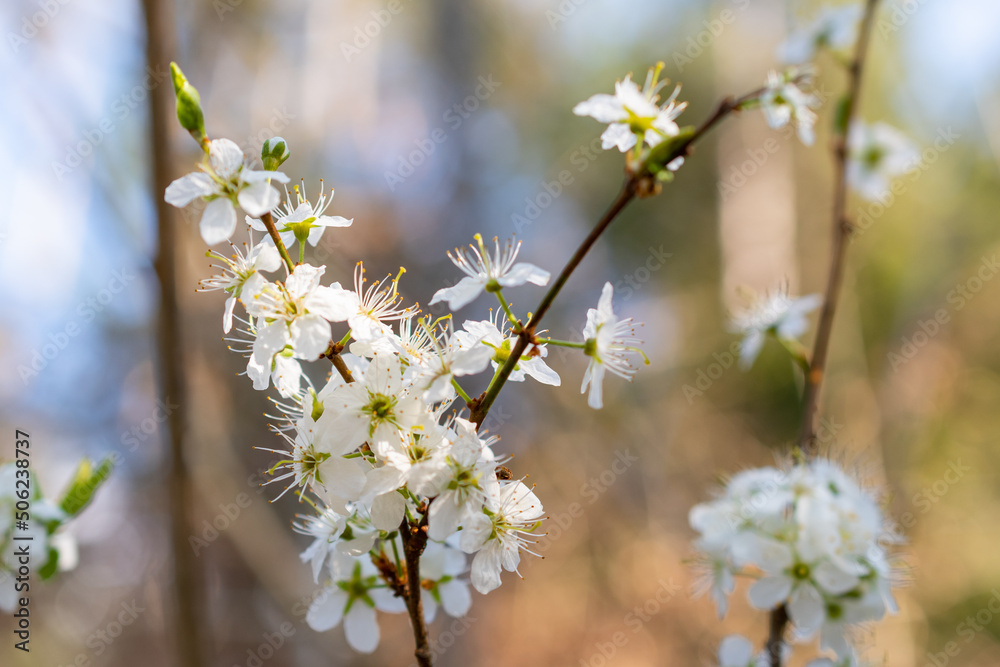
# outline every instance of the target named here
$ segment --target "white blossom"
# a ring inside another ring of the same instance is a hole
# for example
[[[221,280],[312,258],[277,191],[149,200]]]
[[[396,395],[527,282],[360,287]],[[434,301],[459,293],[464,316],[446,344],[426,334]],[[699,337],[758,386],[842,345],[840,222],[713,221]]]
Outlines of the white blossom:
[[[315,267],[308,264],[299,264],[284,282],[268,284],[245,304],[249,314],[259,319],[251,362],[257,369],[254,387],[259,390],[266,389],[268,374],[276,354],[289,347],[293,356],[302,359],[316,360],[328,347],[331,341],[331,322],[345,321],[350,314],[350,301],[343,296],[344,292],[337,282],[328,287],[319,284],[326,267]]]
[[[814,95],[803,91],[795,81],[800,74],[798,70],[793,69],[780,75],[773,70],[768,73],[766,88],[760,99],[763,112],[769,126],[774,130],[783,127],[791,122],[795,127],[801,141],[806,145],[812,145],[815,140],[814,126],[817,116],[813,109],[819,106],[819,99]]]
[[[314,248],[318,244],[325,230],[330,227],[345,228],[353,225],[353,220],[338,216],[325,215],[326,210],[332,202],[334,190],[330,189],[329,198],[323,191],[322,181],[320,191],[315,204],[310,203],[303,195],[298,186],[295,187],[295,203],[286,188],[286,203],[274,209],[274,225],[285,247],[290,249],[297,239],[302,239]],[[246,221],[254,230],[265,232],[267,228],[262,221],[255,217],[247,216]],[[265,241],[273,245],[269,238]]]
[[[225,305],[223,320],[224,333],[230,333],[235,305],[238,300],[245,304],[262,291],[269,281],[261,275],[260,271],[273,272],[280,268],[282,264],[280,255],[274,246],[263,241],[253,246],[251,237],[251,248],[245,253],[237,246],[232,244],[233,253],[229,258],[216,251],[211,251],[209,255],[224,262],[215,266],[222,270],[221,274],[200,281],[202,291],[224,290],[228,296]]]
[[[615,95],[596,94],[575,106],[573,110],[574,115],[593,117],[596,121],[610,124],[601,136],[603,149],[618,148],[622,153],[630,150],[641,140],[651,147],[655,147],[666,138],[677,136],[680,130],[675,121],[687,106],[687,102],[679,103],[675,102],[681,90],[679,85],[663,104],[659,104],[659,92],[668,82],[656,82],[662,64],[649,71],[645,84],[642,90],[631,78],[631,74],[615,84]]]
[[[886,123],[880,122],[869,125],[857,120],[850,129],[848,139],[849,162],[847,168],[848,184],[863,198],[870,201],[885,199],[889,193],[893,179],[905,173],[916,166],[920,158],[919,150],[904,134]]]
[[[634,326],[631,318],[619,319],[612,309],[613,287],[610,282],[604,284],[597,308],[588,311],[586,324],[583,331],[585,353],[591,359],[585,372],[580,393],[585,393],[589,385],[588,406],[597,409],[603,407],[603,378],[606,371],[630,381],[635,372],[629,361],[629,353],[637,353],[644,356],[637,346],[641,342],[634,335]]]
[[[746,471],[733,477],[719,498],[691,509],[690,523],[700,536],[695,545],[715,564],[717,577],[752,574],[756,579],[747,592],[751,606],[765,611],[786,606],[797,639],[808,639],[820,633],[822,648],[834,651],[840,660],[852,654],[848,638],[850,629],[860,623],[878,619],[896,607],[891,601],[891,574],[884,548],[897,539],[882,527],[886,524],[874,499],[849,476],[828,461],[814,460],[783,471],[771,468]]]
[[[518,337],[510,335],[508,328],[508,320],[503,310],[497,310],[490,320],[476,321],[466,321],[463,325],[464,331],[456,332],[455,336],[467,349],[479,343],[493,350],[491,364],[495,370],[507,361]],[[521,357],[508,377],[508,381],[517,382],[525,381],[525,377],[530,377],[543,384],[560,387],[561,381],[560,376],[543,361],[549,352],[545,345],[533,345],[529,352]]]
[[[753,644],[746,638],[740,635],[729,635],[723,639],[719,646],[718,655],[719,667],[768,667],[766,652],[754,653]]]
[[[862,8],[857,2],[846,5],[837,7],[823,6],[813,20],[797,28],[778,49],[779,58],[786,64],[793,65],[801,64],[813,59],[820,48],[828,48],[837,52],[843,52],[855,43],[858,25],[862,15]]]
[[[451,617],[464,617],[471,607],[472,599],[468,581],[459,577],[467,571],[466,556],[460,551],[445,544],[429,541],[420,560],[420,571],[423,582],[422,599],[426,623],[433,622],[439,605]]]
[[[790,297],[785,290],[781,289],[770,292],[755,300],[749,308],[734,314],[730,326],[731,330],[743,336],[740,348],[740,366],[745,370],[751,367],[759,354],[768,334],[772,334],[782,340],[789,341],[796,340],[808,330],[807,314],[818,307],[822,301],[821,295],[815,294],[797,298]]]
[[[527,550],[526,545],[533,543],[532,532],[544,514],[542,504],[532,490],[518,480],[490,487],[483,513],[477,514],[468,519],[461,534],[461,548],[468,553],[475,553],[471,575],[472,584],[481,594],[486,594],[501,585],[501,568],[510,572],[517,572],[520,561],[520,551]]]
[[[214,245],[230,238],[237,227],[236,205],[241,206],[245,212],[253,216],[260,216],[277,206],[280,200],[280,194],[270,183],[271,179],[285,184],[289,180],[283,173],[275,171],[255,171],[245,165],[245,156],[237,145],[229,139],[219,139],[209,142],[208,163],[199,165],[203,171],[189,174],[174,181],[167,188],[165,195],[166,202],[181,209],[196,199],[204,199],[207,203],[200,222],[200,230],[204,241],[209,245]]]
[[[454,253],[449,252],[448,256],[454,264],[466,274],[456,285],[438,290],[430,302],[430,306],[445,300],[452,311],[457,311],[478,297],[483,291],[496,292],[505,287],[512,287],[530,283],[541,286],[548,284],[550,274],[536,266],[528,263],[515,263],[522,242],[507,241],[502,249],[497,238],[493,238],[494,248],[492,254],[487,250],[480,234],[475,234],[476,245],[470,245],[468,250],[455,248]]]
[[[331,580],[311,604],[306,617],[307,624],[315,631],[322,632],[332,629],[343,621],[346,640],[353,649],[361,653],[373,653],[381,640],[376,614],[376,609],[389,613],[400,613],[406,610],[404,599],[395,596],[380,579],[376,568],[367,557],[355,558],[334,552],[329,561]]]

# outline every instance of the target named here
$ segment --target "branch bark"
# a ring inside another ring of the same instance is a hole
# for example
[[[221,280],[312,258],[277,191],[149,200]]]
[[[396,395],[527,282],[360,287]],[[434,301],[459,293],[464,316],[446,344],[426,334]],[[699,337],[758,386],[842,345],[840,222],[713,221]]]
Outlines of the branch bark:
[[[833,235],[830,270],[809,371],[806,376],[803,403],[803,416],[798,442],[799,448],[810,457],[816,453],[817,423],[820,392],[824,380],[832,330],[842,284],[847,250],[853,226],[846,213],[848,189],[846,176],[848,161],[847,139],[850,128],[855,120],[874,16],[878,0],[867,0],[853,57],[848,67],[849,81],[843,110],[844,124],[834,140],[835,179],[832,228]]]
[[[470,420],[480,427],[518,361],[533,342],[536,329],[566,282],[598,239],[625,208],[642,191],[652,191],[648,184],[652,179],[651,175],[640,172],[629,176],[612,204],[574,253],[546,294],[528,322],[518,333],[518,338],[507,360],[486,392],[470,405]],[[763,87],[739,97],[728,97],[720,101],[713,113],[702,123],[686,141],[676,147],[671,155],[662,161],[668,163],[677,158],[688,156],[694,144],[726,117],[742,109],[743,105],[757,98],[765,91]]]

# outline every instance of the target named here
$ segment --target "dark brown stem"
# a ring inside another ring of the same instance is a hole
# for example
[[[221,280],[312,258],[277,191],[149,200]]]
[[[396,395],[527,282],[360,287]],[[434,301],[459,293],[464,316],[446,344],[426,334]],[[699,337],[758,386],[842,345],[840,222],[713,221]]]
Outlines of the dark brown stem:
[[[642,172],[629,176],[615,200],[570,259],[544,297],[527,324],[519,331],[517,340],[508,358],[485,393],[470,404],[471,411],[470,420],[481,426],[493,404],[522,355],[533,342],[535,331],[564,285],[594,244],[621,212],[638,194],[653,191],[650,182],[655,183],[655,178],[647,173]],[[759,97],[765,89],[761,88],[737,98],[727,97],[720,102],[713,113],[701,124],[687,140],[677,146],[662,162],[666,164],[677,158],[689,155],[693,145],[727,116],[740,110],[743,105]]]
[[[781,667],[781,652],[785,631],[788,621],[788,615],[786,605],[782,605],[770,613],[769,634],[765,649],[768,659],[770,667]]]
[[[287,249],[284,244],[277,230],[271,214],[272,213],[268,212],[261,216],[261,220],[265,226],[270,236],[286,265],[289,273],[293,273],[295,265],[288,253]]]
[[[185,366],[181,337],[183,327],[177,302],[175,249],[177,225],[163,195],[170,182],[170,134],[168,121],[172,99],[171,88],[169,84],[152,87],[150,94],[150,144],[153,178],[151,183],[156,210],[158,248],[154,263],[160,289],[157,333],[158,351],[157,363],[161,396],[177,405],[167,412],[167,429],[169,434],[170,468],[167,474],[167,488],[173,573],[173,611],[171,619],[177,664],[198,667],[203,664],[201,603],[199,592],[204,590],[193,551],[188,547],[188,538],[193,532],[190,520],[190,504],[195,496],[184,454],[184,428],[188,403],[183,374]],[[159,71],[167,62],[171,47],[166,43],[173,31],[172,3],[144,0],[143,5],[147,40],[146,58],[151,71]]]
[[[424,507],[419,522],[412,525],[407,518],[403,519],[400,529],[406,563],[406,582],[407,590],[406,603],[413,631],[415,646],[414,654],[419,667],[433,667],[422,603],[422,592],[420,574],[420,559],[427,542],[427,511]]]
[[[848,162],[847,134],[856,117],[864,67],[867,55],[874,15],[878,0],[867,0],[854,55],[848,67],[849,77],[848,89],[842,114],[845,120],[834,140],[835,182],[833,201],[833,235],[830,270],[809,371],[806,375],[803,402],[803,417],[797,445],[808,457],[816,453],[817,423],[820,392],[825,375],[831,335],[842,284],[847,249],[853,226],[846,213],[848,189],[846,174]]]

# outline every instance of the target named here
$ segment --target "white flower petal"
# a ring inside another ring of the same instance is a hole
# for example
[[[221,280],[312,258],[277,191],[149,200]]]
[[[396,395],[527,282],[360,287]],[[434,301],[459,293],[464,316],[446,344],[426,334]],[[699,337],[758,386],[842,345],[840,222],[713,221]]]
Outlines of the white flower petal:
[[[173,181],[167,188],[165,194],[165,201],[175,207],[182,208],[196,199],[209,196],[216,191],[215,183],[208,174],[199,172],[189,174]]]
[[[357,599],[344,619],[345,634],[348,644],[356,651],[367,654],[374,652],[379,643],[380,636],[375,609]]]
[[[213,245],[220,243],[229,239],[235,231],[237,221],[235,208],[228,198],[220,197],[208,203],[203,213],[200,223],[201,234],[206,244]]]
[[[307,613],[306,620],[310,628],[318,632],[323,632],[331,629],[340,623],[347,601],[347,594],[338,588],[327,588],[313,601]]]

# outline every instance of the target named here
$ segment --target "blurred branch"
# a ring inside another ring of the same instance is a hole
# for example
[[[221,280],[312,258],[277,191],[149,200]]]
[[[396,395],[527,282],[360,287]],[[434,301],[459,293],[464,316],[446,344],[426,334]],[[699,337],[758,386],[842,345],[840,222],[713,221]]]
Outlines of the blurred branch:
[[[809,371],[806,375],[805,382],[802,423],[797,446],[808,455],[815,454],[816,444],[819,395],[824,378],[832,329],[842,283],[847,249],[853,226],[846,214],[848,149],[847,145],[848,133],[855,120],[874,15],[878,0],[867,0],[854,55],[848,66],[849,79],[848,88],[843,103],[842,117],[845,119],[834,140],[835,182],[833,201],[833,239],[830,271]]]
[[[177,305],[175,254],[175,225],[163,195],[170,181],[169,112],[173,93],[169,85],[159,85],[150,90],[150,146],[153,178],[151,195],[156,207],[158,250],[154,262],[160,289],[158,324],[158,361],[162,396],[176,403],[177,407],[167,413],[170,442],[170,469],[167,480],[175,597],[173,625],[176,636],[177,664],[187,667],[198,667],[202,665],[200,607],[196,592],[202,590],[193,553],[186,543],[191,532],[189,507],[193,494],[183,449],[184,428],[187,404],[183,374],[184,363],[180,332],[180,314]],[[167,63],[167,35],[173,35],[171,3],[143,0],[147,39],[146,50],[147,65],[152,71]]]
[[[802,424],[797,446],[809,457],[816,454],[818,404],[820,391],[824,378],[833,324],[842,283],[846,257],[846,252],[853,226],[846,214],[848,150],[847,141],[850,130],[855,120],[874,16],[878,0],[867,0],[853,57],[848,66],[849,82],[842,109],[843,124],[839,126],[834,142],[835,180],[833,203],[833,239],[830,272],[814,348],[805,381]],[[783,636],[788,622],[787,608],[783,605],[771,612],[767,651],[771,667],[780,667]]]

